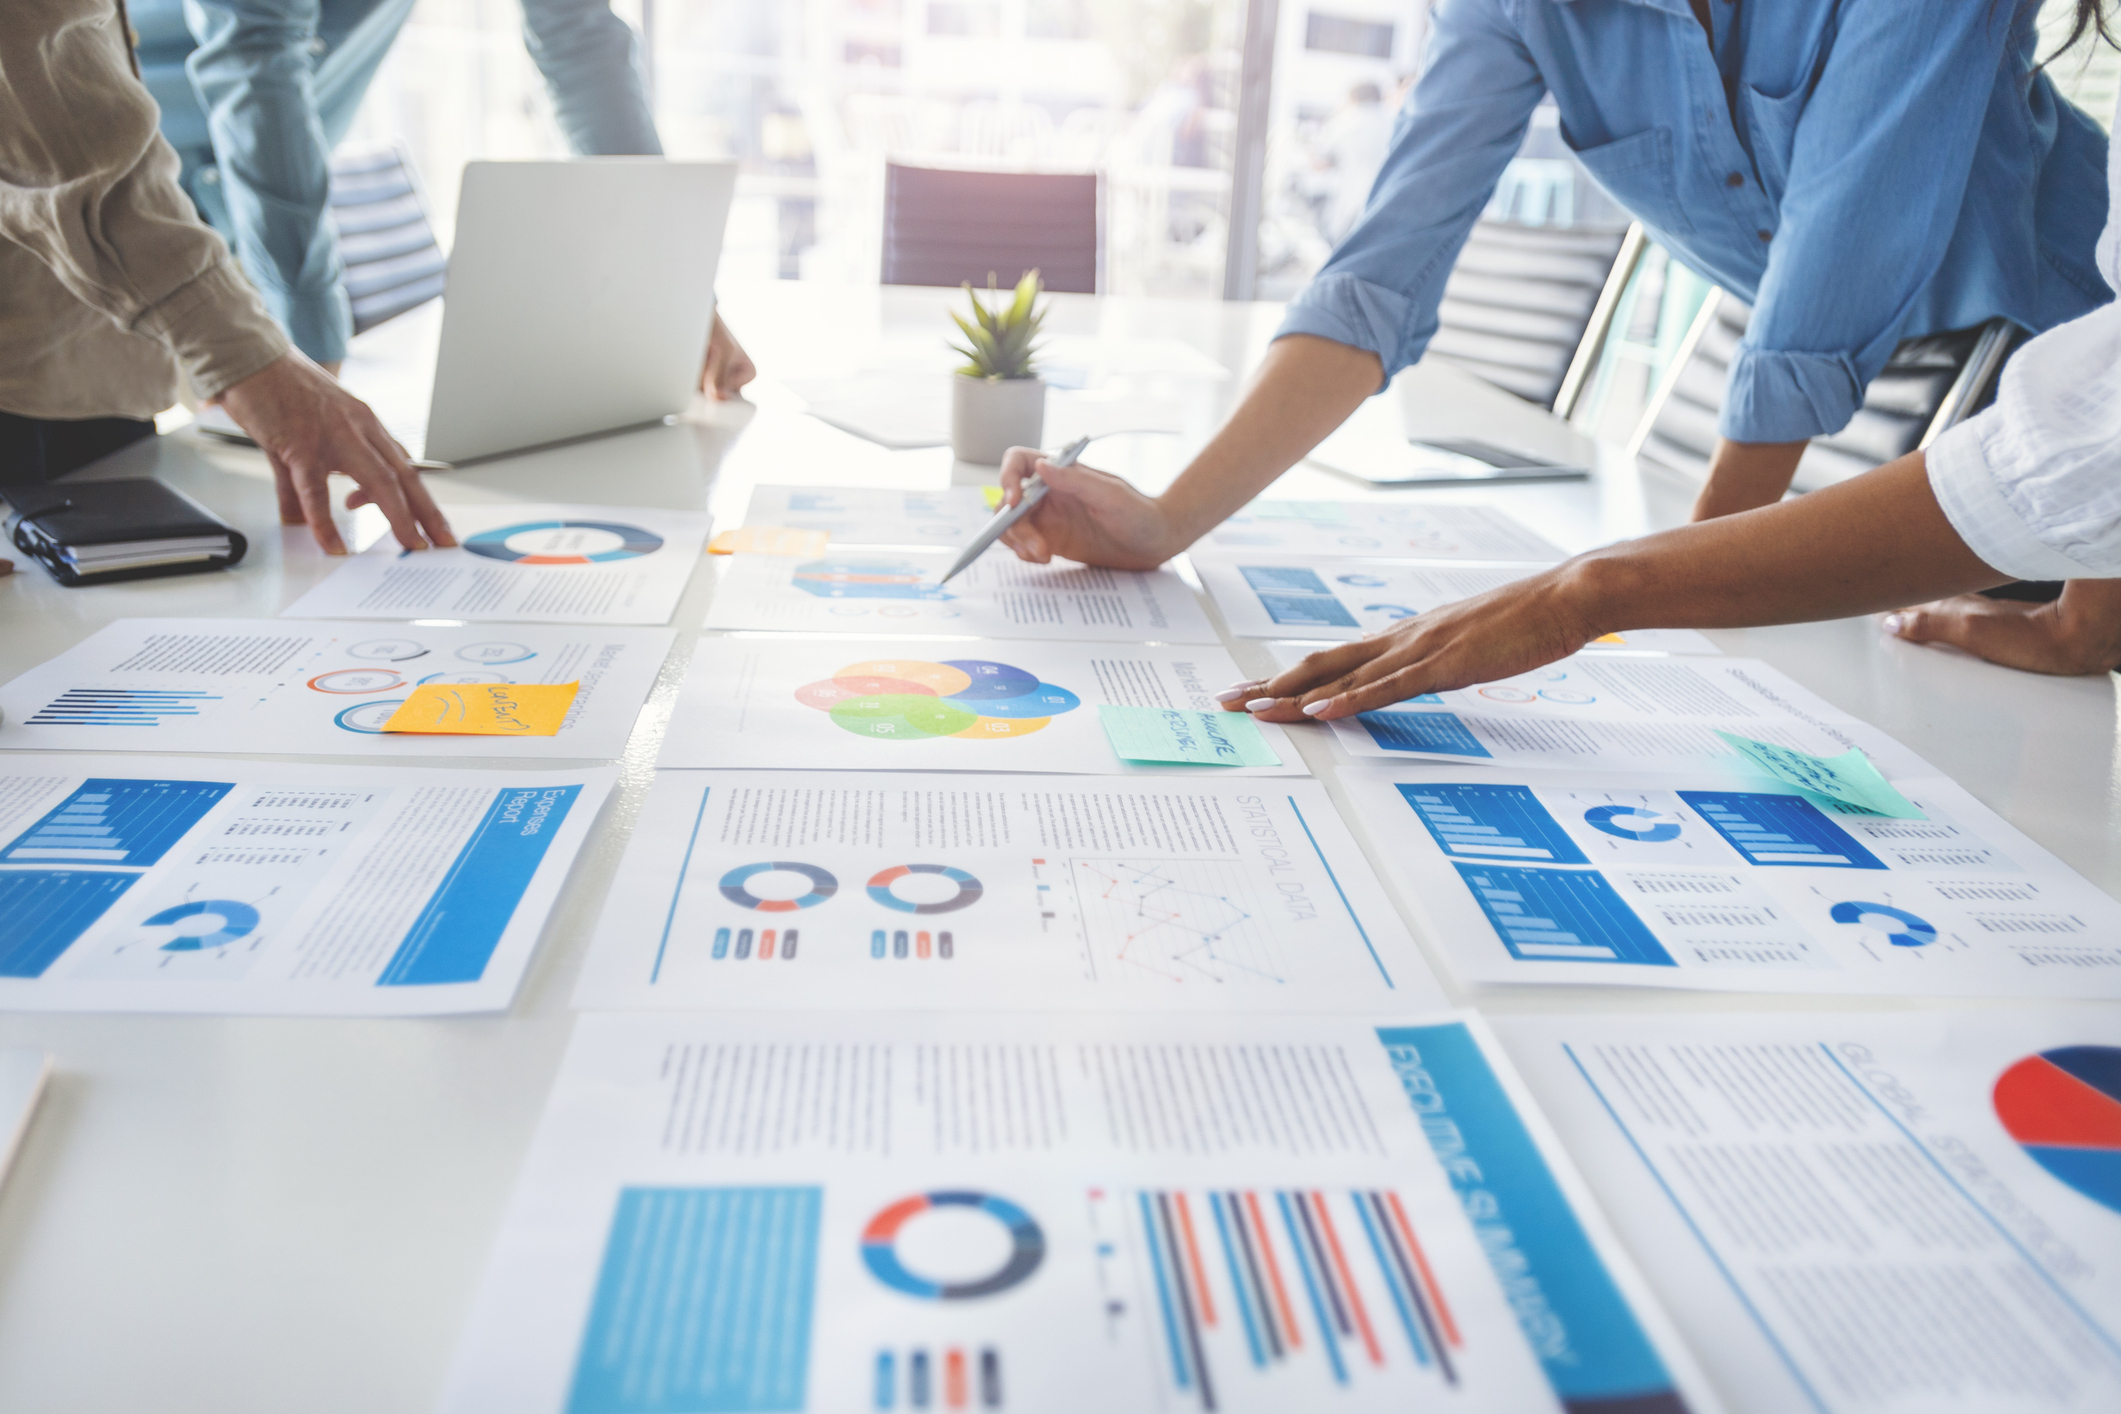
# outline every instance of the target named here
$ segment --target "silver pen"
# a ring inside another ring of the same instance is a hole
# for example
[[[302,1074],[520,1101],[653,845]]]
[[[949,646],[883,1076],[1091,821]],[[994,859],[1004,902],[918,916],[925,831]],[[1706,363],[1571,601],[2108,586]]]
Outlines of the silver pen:
[[[1022,482],[1023,495],[1015,505],[1000,510],[965,549],[938,583],[945,584],[968,567],[1041,500],[1049,488],[1035,473]],[[1093,438],[1084,434],[1048,461],[1056,468],[1073,465]]]

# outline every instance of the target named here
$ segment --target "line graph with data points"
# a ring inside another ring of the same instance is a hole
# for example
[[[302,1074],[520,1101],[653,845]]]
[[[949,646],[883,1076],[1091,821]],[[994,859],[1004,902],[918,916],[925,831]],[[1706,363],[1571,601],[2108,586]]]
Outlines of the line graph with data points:
[[[1236,861],[1181,861],[1077,858],[1069,862],[1069,875],[1091,962],[1103,979],[1281,985],[1289,973],[1264,922],[1243,901],[1256,896],[1257,884]]]

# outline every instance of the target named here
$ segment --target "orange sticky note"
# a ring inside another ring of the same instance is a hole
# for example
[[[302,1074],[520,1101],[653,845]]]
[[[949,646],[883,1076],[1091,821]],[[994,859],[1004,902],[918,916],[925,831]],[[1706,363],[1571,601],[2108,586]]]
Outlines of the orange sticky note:
[[[722,532],[714,536],[708,547],[709,554],[754,553],[797,557],[814,555],[824,551],[830,539],[829,532],[823,531],[770,526],[746,526]]]
[[[558,684],[427,684],[416,687],[382,728],[383,732],[513,736],[556,736],[578,691],[579,683]]]

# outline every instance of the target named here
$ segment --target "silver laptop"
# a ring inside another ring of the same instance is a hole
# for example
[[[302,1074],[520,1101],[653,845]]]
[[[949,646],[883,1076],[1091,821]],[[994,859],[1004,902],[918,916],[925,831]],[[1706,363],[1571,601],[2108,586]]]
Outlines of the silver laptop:
[[[473,161],[465,168],[437,338],[432,311],[417,311],[361,336],[341,373],[349,389],[368,400],[409,453],[426,464],[454,464],[659,421],[685,409],[695,389],[713,306],[713,285],[736,176],[736,164],[632,157],[528,162]],[[211,408],[199,426],[219,435],[241,434],[226,414]],[[418,394],[432,368],[423,422]]]

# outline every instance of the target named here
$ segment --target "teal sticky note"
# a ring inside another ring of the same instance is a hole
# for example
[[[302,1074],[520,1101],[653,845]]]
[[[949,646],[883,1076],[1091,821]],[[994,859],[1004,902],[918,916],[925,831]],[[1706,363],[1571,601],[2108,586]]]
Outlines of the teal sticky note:
[[[1283,763],[1262,736],[1256,723],[1246,714],[1127,706],[1099,705],[1099,720],[1116,754],[1127,761],[1232,766],[1275,766]]]
[[[1893,818],[1918,819],[1928,818],[1883,777],[1860,749],[1854,749],[1835,757],[1827,758],[1718,730],[1716,734],[1748,760],[1772,776],[1832,805]]]

